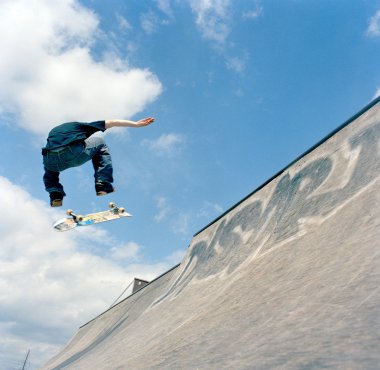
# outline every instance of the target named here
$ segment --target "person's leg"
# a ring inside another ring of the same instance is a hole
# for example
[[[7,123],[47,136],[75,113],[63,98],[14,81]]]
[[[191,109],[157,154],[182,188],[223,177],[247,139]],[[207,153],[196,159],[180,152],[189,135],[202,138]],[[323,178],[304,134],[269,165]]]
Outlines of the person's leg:
[[[68,168],[77,166],[91,159],[87,157],[81,158],[82,153],[83,155],[84,143],[79,143],[81,142],[51,150],[47,150],[43,155],[44,173],[43,179],[46,191],[49,192],[50,198],[50,203],[52,207],[62,206],[63,197],[66,195],[62,185],[59,181],[59,173]]]
[[[96,136],[94,135],[85,140],[86,148],[85,146],[85,151],[88,155],[92,157],[92,161],[94,169],[95,184],[97,195],[102,195],[115,191],[112,185],[113,181],[113,172],[112,159],[108,147],[102,137]]]
[[[59,181],[59,172],[52,171],[44,167],[45,172],[44,173],[43,179],[45,186],[46,191],[49,193],[50,199],[50,203],[52,207],[57,207],[62,205],[62,201],[64,196],[66,195],[63,188],[62,184]]]

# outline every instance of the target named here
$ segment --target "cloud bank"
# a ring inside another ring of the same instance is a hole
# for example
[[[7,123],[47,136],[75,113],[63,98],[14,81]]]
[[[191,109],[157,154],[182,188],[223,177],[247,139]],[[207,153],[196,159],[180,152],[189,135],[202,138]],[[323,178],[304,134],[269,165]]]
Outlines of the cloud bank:
[[[1,237],[0,260],[0,363],[15,363],[24,357],[28,349],[31,349],[32,360],[40,363],[51,357],[73,334],[79,326],[108,308],[126,285],[136,277],[151,280],[172,266],[174,257],[170,256],[162,262],[154,264],[138,264],[141,246],[134,242],[125,243],[112,237],[102,227],[77,229],[70,232],[58,233],[51,228],[52,221],[63,216],[59,212],[46,206],[42,201],[32,198],[30,194],[21,187],[0,176],[0,205],[8,211],[0,216],[0,233]]]
[[[372,37],[379,37],[380,35],[380,10],[379,10],[371,17],[367,30],[367,36]]]
[[[64,0],[57,2],[46,0],[33,1],[25,0],[3,0],[0,5],[2,20],[0,24],[0,47],[2,54],[0,61],[0,80],[2,88],[0,92],[0,116],[3,121],[20,126],[34,133],[44,135],[55,124],[71,120],[92,120],[112,118],[127,118],[133,116],[158,97],[163,89],[157,77],[150,70],[130,67],[125,59],[111,53],[95,56],[96,42],[102,32],[99,28],[99,21],[95,13],[84,7],[74,0]]]

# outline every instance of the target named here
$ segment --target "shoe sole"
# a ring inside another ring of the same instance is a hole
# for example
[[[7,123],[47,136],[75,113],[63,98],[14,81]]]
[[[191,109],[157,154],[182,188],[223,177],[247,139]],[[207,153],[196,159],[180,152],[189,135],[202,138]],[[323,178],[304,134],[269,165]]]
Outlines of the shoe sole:
[[[62,200],[53,200],[51,203],[51,207],[58,207],[62,206]]]
[[[103,191],[99,191],[95,194],[98,196],[101,196],[109,194],[115,192],[115,189],[109,192]]]

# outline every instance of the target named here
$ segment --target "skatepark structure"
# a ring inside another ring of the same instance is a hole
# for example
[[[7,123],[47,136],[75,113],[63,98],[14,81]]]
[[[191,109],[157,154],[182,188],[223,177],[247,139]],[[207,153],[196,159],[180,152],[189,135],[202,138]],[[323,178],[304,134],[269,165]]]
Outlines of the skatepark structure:
[[[376,99],[361,111],[195,235],[182,262],[80,328],[68,344],[43,366],[42,370],[83,369],[284,369],[378,369],[380,362],[380,121],[380,99]]]

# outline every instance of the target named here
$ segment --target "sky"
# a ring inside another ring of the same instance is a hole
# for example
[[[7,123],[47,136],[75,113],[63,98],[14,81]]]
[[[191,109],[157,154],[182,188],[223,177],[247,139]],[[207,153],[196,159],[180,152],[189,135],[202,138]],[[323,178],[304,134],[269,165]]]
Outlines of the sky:
[[[27,369],[37,369],[63,347],[81,326],[108,308],[135,277],[151,281],[181,261],[194,234],[243,198],[364,107],[380,93],[380,0],[66,0],[0,0],[0,122],[1,138],[0,155],[0,370],[20,369],[29,350]],[[112,154],[116,193],[96,198],[91,163],[62,172],[61,179],[67,194],[62,208],[51,208],[42,180],[43,172],[41,151],[48,133],[55,125],[69,121],[87,122],[105,119],[139,119],[150,116],[157,119],[151,126],[137,128],[112,128],[103,134]],[[58,233],[51,226],[70,208],[82,214],[106,209],[110,200],[123,207],[134,217]]]

